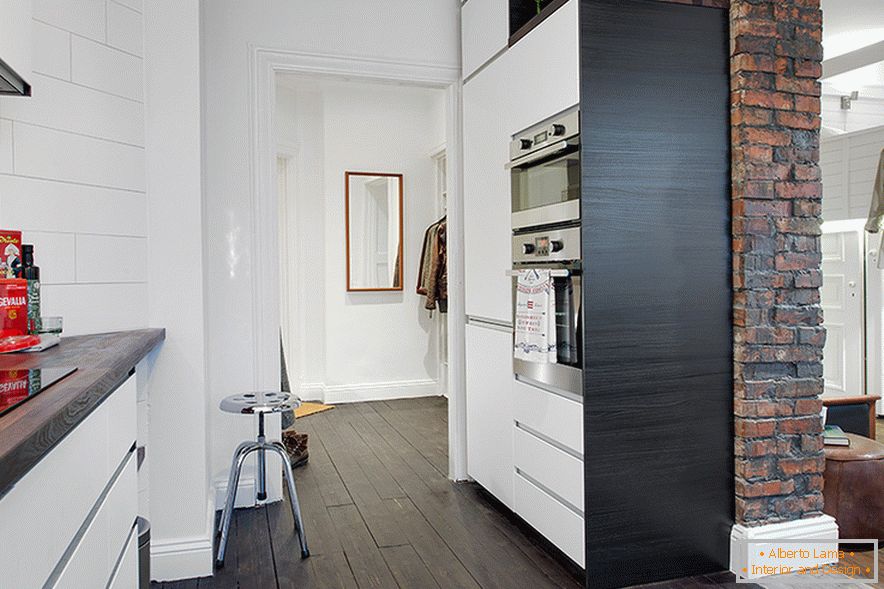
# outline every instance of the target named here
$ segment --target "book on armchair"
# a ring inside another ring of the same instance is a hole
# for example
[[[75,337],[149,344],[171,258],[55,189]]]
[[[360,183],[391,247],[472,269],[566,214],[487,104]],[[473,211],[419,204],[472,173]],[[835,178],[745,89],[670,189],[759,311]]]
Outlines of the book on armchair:
[[[836,446],[850,446],[850,441],[843,430],[838,425],[825,425],[823,435],[825,445]]]

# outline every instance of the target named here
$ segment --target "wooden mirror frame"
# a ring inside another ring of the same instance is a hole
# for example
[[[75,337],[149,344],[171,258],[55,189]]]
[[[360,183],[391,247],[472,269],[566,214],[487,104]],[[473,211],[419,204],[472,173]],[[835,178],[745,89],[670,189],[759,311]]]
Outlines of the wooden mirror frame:
[[[346,292],[394,292],[403,291],[404,280],[403,241],[404,237],[403,224],[404,215],[403,204],[404,187],[403,174],[399,173],[345,171],[345,244],[346,266]],[[350,271],[351,267],[350,250],[350,195],[349,184],[351,176],[373,176],[398,178],[399,190],[399,221],[398,225],[399,241],[397,256],[398,266],[399,285],[387,288],[352,288],[350,281]]]

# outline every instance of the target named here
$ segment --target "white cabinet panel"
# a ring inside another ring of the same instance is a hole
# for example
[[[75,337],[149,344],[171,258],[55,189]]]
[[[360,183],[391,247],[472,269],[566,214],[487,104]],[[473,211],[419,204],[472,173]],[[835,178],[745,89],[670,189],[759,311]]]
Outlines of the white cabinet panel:
[[[521,428],[514,428],[514,464],[516,469],[541,484],[555,495],[582,512],[584,501],[584,465],[582,460],[555,447]]]
[[[541,434],[559,443],[582,456],[584,451],[583,442],[583,408],[582,404],[517,380],[513,383],[514,399],[514,417],[516,421]]]
[[[507,506],[513,509],[513,475],[512,360],[512,334],[508,331],[467,324],[466,329],[466,385],[468,474]]]
[[[134,378],[130,378],[88,416],[20,480],[0,501],[0,547],[0,570],[3,576],[0,585],[23,589],[42,587],[56,567],[104,491],[135,439],[134,413],[136,400]],[[107,543],[97,557],[95,566],[104,566],[106,571],[99,584],[91,582],[72,586],[87,587],[104,587],[125,541],[127,530],[134,522],[137,499],[134,458],[129,453],[129,465],[106,497],[102,531],[98,535],[106,541],[113,539],[115,543],[112,562]]]
[[[104,587],[111,580],[116,562],[124,550],[137,515],[136,460],[132,452],[126,466],[102,503],[73,553],[53,585],[53,589],[81,589],[87,587]]]
[[[507,122],[511,133],[515,133],[571,107],[579,102],[579,73],[578,0],[571,0],[515,44],[507,53],[507,63],[511,70],[511,78],[515,87],[507,97],[511,111]]]
[[[509,158],[509,141],[513,131],[507,123],[509,106],[508,89],[511,82],[507,70],[508,54],[503,54],[463,87],[464,173],[465,307],[467,315],[511,322],[511,279],[504,274],[512,266],[511,247],[511,209],[510,176],[505,167]]]
[[[464,79],[469,76],[498,52],[507,46],[509,29],[509,0],[469,0],[463,7],[461,12],[462,34],[462,67]]]
[[[137,527],[133,527],[130,532],[130,536],[119,561],[119,564],[113,576],[108,585],[108,589],[137,589],[139,585],[138,556],[138,540]]]
[[[514,484],[515,502],[515,511],[545,537],[583,568],[585,560],[585,549],[584,518],[552,497],[533,483],[520,475],[516,475]]]

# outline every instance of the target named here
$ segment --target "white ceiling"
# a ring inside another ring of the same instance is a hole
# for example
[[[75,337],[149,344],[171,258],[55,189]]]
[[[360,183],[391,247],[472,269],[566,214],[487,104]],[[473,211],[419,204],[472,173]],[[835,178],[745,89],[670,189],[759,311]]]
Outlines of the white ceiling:
[[[867,45],[884,40],[884,0],[821,0],[823,15],[823,41],[825,58],[829,58],[846,53]]]

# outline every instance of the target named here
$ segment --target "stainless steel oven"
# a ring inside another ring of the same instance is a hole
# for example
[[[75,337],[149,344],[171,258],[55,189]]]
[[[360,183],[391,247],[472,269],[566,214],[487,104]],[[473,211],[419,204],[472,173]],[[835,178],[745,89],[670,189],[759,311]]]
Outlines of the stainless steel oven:
[[[515,137],[511,143],[509,168],[511,172],[512,216],[512,228],[517,230],[546,225],[567,223],[580,219],[580,165],[579,142],[579,111],[575,108],[546,122],[538,124]]]
[[[514,358],[514,372],[521,379],[576,394],[582,396],[583,384],[582,374],[583,354],[581,301],[582,297],[582,274],[580,232],[580,227],[568,227],[513,235],[513,308],[515,313],[516,306],[515,302],[518,272],[524,269],[535,268],[550,269],[554,280],[556,303],[556,329],[557,351],[556,363],[537,363]]]

